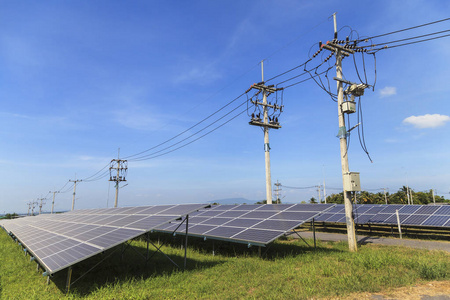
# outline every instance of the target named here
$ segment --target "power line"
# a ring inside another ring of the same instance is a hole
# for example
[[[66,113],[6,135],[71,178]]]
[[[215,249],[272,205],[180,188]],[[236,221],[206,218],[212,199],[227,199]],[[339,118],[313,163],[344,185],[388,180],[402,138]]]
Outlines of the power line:
[[[139,161],[151,156],[171,148],[187,140],[203,131],[221,120],[235,111],[239,108],[246,104],[247,104],[247,99],[246,101],[242,103],[238,106],[229,112],[213,122],[194,133],[179,141],[160,150],[151,153],[146,155],[131,159],[128,160],[130,161]]]
[[[168,154],[177,150],[185,147],[202,138],[208,135],[213,132],[222,127],[233,120],[247,111],[247,109],[244,110],[233,117],[227,121],[218,126],[199,137],[181,146],[161,154],[146,158],[138,159],[134,159],[134,161],[140,161],[147,160],[162,156]]]
[[[393,34],[410,30],[422,27],[431,25],[450,20],[450,18],[446,18],[444,19],[443,19],[424,24],[411,27],[402,29],[387,33],[374,36],[363,39],[357,40],[358,42],[361,41],[369,39],[373,39]]]
[[[180,136],[199,125],[212,117],[236,101],[244,95],[246,93],[242,93],[242,94],[232,100],[205,118],[183,131],[169,139],[161,143],[150,148],[135,154],[124,157],[124,159],[126,159],[130,160],[130,158],[143,154],[161,146],[171,141]]]
[[[83,181],[96,181],[91,179],[94,177],[102,171],[106,169],[108,166],[109,168],[109,163],[101,169],[99,171],[92,175],[83,179]]]
[[[371,48],[381,45],[385,45],[402,42],[420,38],[426,37],[443,33],[448,32],[450,31],[450,30],[443,30],[441,31],[435,32],[412,37],[396,40],[387,42],[368,45],[364,46],[360,46],[360,48]]]
[[[73,184],[66,189],[67,190],[61,191],[59,192],[61,193],[66,193],[70,191],[74,185]]]
[[[281,185],[281,184],[279,185],[285,188],[293,189],[297,189],[301,190],[306,189],[317,188],[317,185],[312,186],[300,187],[296,187]]]
[[[401,44],[388,47],[389,46],[385,46],[368,51],[369,54],[375,53],[381,50],[397,48],[398,47],[414,44],[423,42],[428,41],[429,41],[446,37],[449,37],[450,35],[450,34],[445,34],[447,35],[444,35],[427,39],[406,43]]]

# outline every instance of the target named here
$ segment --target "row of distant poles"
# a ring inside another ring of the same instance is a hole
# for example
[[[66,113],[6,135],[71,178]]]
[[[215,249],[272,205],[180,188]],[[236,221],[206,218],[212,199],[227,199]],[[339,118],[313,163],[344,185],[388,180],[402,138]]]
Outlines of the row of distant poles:
[[[128,164],[127,160],[119,159],[120,151],[118,157],[119,158],[111,160],[109,169],[110,173],[110,177],[109,181],[115,182],[115,186],[116,190],[115,197],[114,208],[118,207],[119,186],[121,182],[125,182],[128,169]],[[34,215],[34,211],[37,205],[39,208],[39,214],[41,214],[43,205],[45,204],[44,200],[47,198],[38,198],[37,201],[32,201],[27,203],[28,207],[28,211],[27,215]],[[79,179],[75,179],[73,180],[69,180],[69,182],[73,182],[74,185],[73,190],[73,194],[71,210],[73,211],[75,207],[76,191],[77,183],[84,181]],[[55,197],[57,193],[60,193],[60,191],[50,191],[49,194],[53,193],[53,198],[52,203],[51,214],[54,214],[54,209]]]

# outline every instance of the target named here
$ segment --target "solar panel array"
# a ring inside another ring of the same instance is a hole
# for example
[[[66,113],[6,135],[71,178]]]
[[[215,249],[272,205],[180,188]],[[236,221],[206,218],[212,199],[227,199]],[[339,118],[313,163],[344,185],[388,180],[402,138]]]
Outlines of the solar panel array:
[[[1,226],[21,242],[24,247],[36,258],[47,272],[51,274],[136,237],[157,227],[186,215],[199,209],[206,207],[206,205],[194,204],[178,205],[150,206],[137,207],[81,210],[68,212],[63,214],[41,215],[33,217],[28,217],[0,222]]]
[[[397,225],[396,209],[399,211],[399,217],[401,225],[429,226],[436,227],[450,227],[450,206],[442,205],[380,205],[358,204],[354,207],[355,223],[360,224],[376,224]],[[318,221],[344,223],[345,221],[345,210],[344,205],[337,205],[314,220]]]
[[[219,205],[209,208],[201,210],[189,216],[189,220],[188,234],[206,238],[224,240],[264,246],[289,231],[295,228],[317,216],[321,213],[328,210],[334,206],[334,204],[267,204],[265,205]],[[179,222],[174,222],[159,227],[155,230],[166,232],[173,232],[179,224]],[[177,233],[185,233],[185,228],[178,228]]]

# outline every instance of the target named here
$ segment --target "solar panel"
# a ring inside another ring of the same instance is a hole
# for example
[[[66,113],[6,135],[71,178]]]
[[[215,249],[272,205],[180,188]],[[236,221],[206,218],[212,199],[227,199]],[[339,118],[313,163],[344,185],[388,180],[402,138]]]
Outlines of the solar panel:
[[[353,209],[354,219],[356,224],[368,224],[372,217],[373,217],[380,211],[384,209],[386,205],[366,204],[359,204],[353,205]],[[345,213],[345,207],[343,204],[339,204],[329,210],[325,213],[315,218],[316,221],[325,222],[344,223],[346,222]]]
[[[319,215],[319,214],[332,208],[336,204],[267,204],[263,205],[218,205],[205,209],[201,210],[193,217],[189,219],[189,234],[212,239],[217,239],[263,246],[271,242],[280,236]],[[180,222],[175,222],[170,226],[162,226],[157,228],[156,231],[169,232],[174,230]],[[185,233],[185,228],[178,228],[177,233]]]
[[[424,205],[388,205],[376,215],[368,221],[374,223],[390,225],[397,225],[398,223],[396,215],[396,210],[398,210],[400,222],[401,225],[426,226],[445,227],[450,227],[450,207],[446,206]]]
[[[399,211],[399,217],[401,225],[427,226],[442,227],[450,227],[450,206],[420,205],[380,205],[358,204],[353,206],[354,217],[356,224],[376,224],[397,225],[396,209]],[[344,205],[337,205],[326,212],[315,218],[316,221],[327,222],[333,222],[340,223],[345,222],[345,210]]]
[[[25,248],[35,257],[46,271],[51,274],[136,237],[157,227],[175,220],[192,212],[208,206],[199,204],[181,204],[179,205],[147,206],[139,207],[117,208],[85,210],[79,210],[61,214],[43,215],[0,222],[2,227],[20,241]]]

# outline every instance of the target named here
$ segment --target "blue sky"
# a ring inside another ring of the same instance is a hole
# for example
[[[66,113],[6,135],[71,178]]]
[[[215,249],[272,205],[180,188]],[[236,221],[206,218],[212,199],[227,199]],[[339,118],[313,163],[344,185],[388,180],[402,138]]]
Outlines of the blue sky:
[[[332,14],[337,11],[337,25],[342,39],[353,29],[361,36],[372,36],[446,18],[450,9],[449,1],[328,1],[49,1],[2,2],[0,13],[0,98],[0,140],[0,212],[27,211],[26,203],[59,189],[70,179],[90,177],[115,158],[119,149],[122,157],[138,153],[168,139],[190,127],[244,92],[252,84],[261,80],[260,61],[264,59],[264,78],[270,78],[304,62],[318,49],[317,42],[330,40],[333,36]],[[350,171],[360,172],[362,188],[371,190],[385,187],[393,192],[406,183],[416,191],[435,189],[449,199],[450,186],[449,91],[450,37],[428,42],[380,51],[377,55],[375,92],[369,89],[362,98],[365,139],[373,164],[361,148],[356,134],[352,134],[349,152]],[[150,160],[129,163],[128,185],[120,190],[119,206],[152,204],[205,202],[217,199],[242,197],[252,200],[265,199],[265,183],[263,134],[259,128],[248,125],[249,117],[243,114],[213,133],[175,152]],[[278,180],[285,186],[303,187],[321,184],[325,178],[328,194],[342,187],[337,120],[337,104],[311,80],[284,91],[284,113],[278,118],[283,129],[270,131],[272,182]],[[110,207],[115,199],[113,185],[105,178],[94,182],[81,182],[77,187],[76,208]],[[378,39],[383,42],[449,29],[449,21]],[[297,190],[283,188],[284,202],[299,202],[317,196],[315,189]],[[56,210],[70,209],[72,191],[56,195]],[[346,59],[343,66],[347,80],[358,81],[352,60]],[[370,56],[366,56],[366,71],[371,83],[374,78],[374,63]],[[49,212],[51,199],[43,208]],[[332,92],[336,91],[335,82],[331,82]],[[356,124],[356,116],[352,116],[351,123]]]

